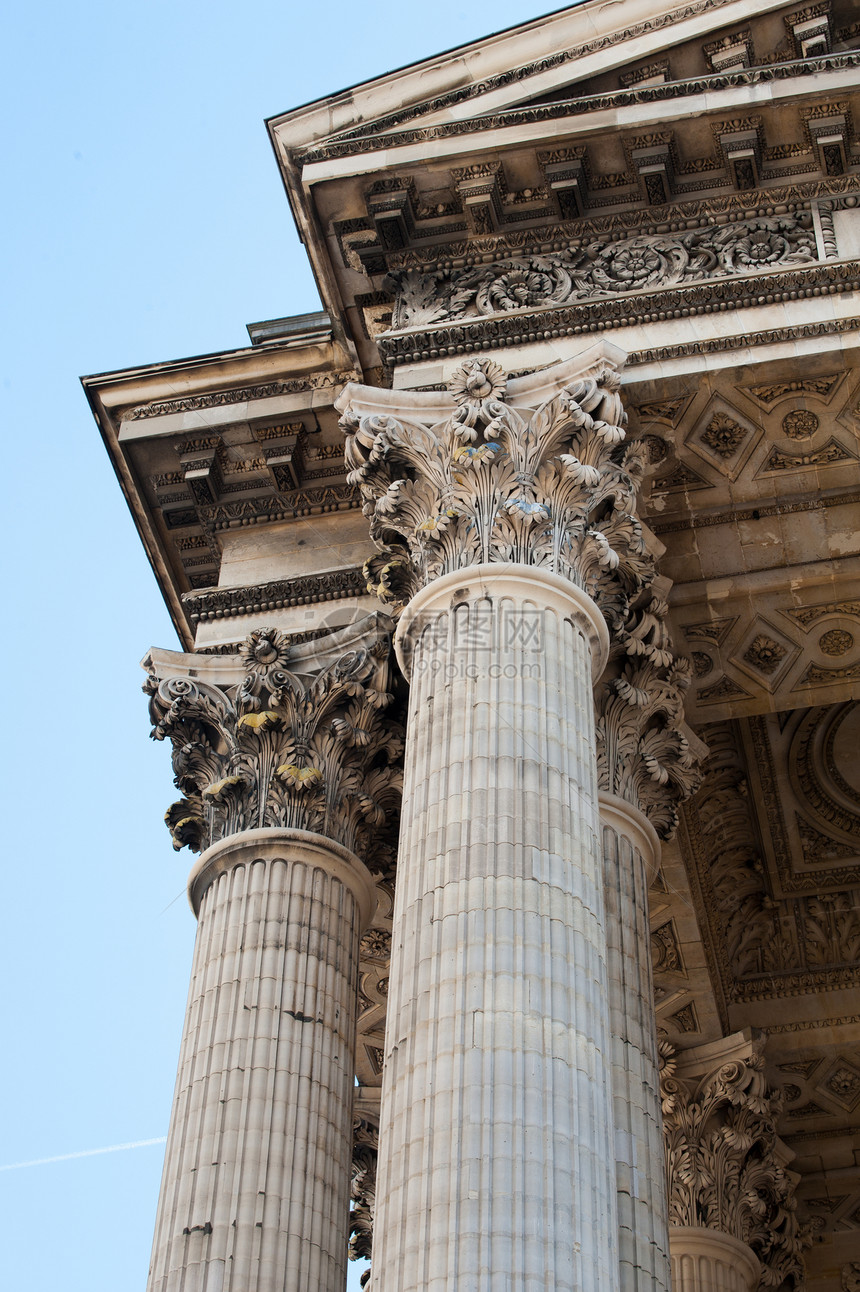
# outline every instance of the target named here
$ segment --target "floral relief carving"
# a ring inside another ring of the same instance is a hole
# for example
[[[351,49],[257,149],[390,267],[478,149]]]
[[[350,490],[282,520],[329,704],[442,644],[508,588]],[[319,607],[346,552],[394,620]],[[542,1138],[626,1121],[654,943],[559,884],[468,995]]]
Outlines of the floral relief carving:
[[[854,600],[845,600],[836,602],[829,602],[813,606],[790,607],[785,611],[803,627],[806,631],[819,620],[827,615],[836,614],[860,618],[860,601]]]
[[[660,1043],[661,1072],[660,1079],[670,1206],[670,1223],[677,1226],[710,1228],[727,1234],[749,1245],[762,1264],[761,1287],[800,1288],[804,1275],[802,1252],[808,1242],[798,1223],[794,1193],[798,1177],[785,1169],[775,1127],[782,1108],[782,1096],[766,1086],[761,1040],[753,1040],[744,1058],[724,1064],[697,1081],[679,1078],[674,1050],[665,1040]]]
[[[753,397],[766,406],[774,403],[790,394],[796,393],[805,395],[809,394],[826,400],[834,390],[842,375],[838,373],[830,376],[797,379],[791,381],[770,383],[746,387]]]
[[[860,1100],[860,1071],[854,1065],[844,1061],[839,1061],[821,1084],[821,1088],[847,1109],[852,1110]]]
[[[590,242],[545,255],[508,257],[488,266],[481,263],[460,268],[420,269],[414,267],[392,270],[385,283],[396,299],[391,322],[394,330],[470,317],[488,316],[523,309],[545,309],[587,299],[616,296],[645,289],[660,289],[716,278],[756,273],[778,267],[805,265],[817,260],[812,218],[808,211],[791,215],[742,220],[671,235],[637,235],[619,240],[598,237]]]
[[[760,473],[799,469],[805,467],[814,467],[835,465],[841,462],[855,460],[854,455],[832,437],[826,444],[819,449],[808,453],[784,453],[774,448],[760,469]]]
[[[841,1274],[841,1282],[842,1292],[860,1292],[860,1261],[852,1261],[847,1263],[842,1267]]]
[[[787,437],[796,440],[809,439],[818,429],[820,423],[816,414],[804,409],[797,409],[787,414],[782,420],[782,428]]]
[[[345,654],[314,677],[300,677],[289,671],[291,649],[287,637],[272,627],[253,631],[240,648],[245,678],[234,686],[216,686],[186,677],[148,677],[144,690],[149,694],[153,738],[172,742],[175,782],[184,797],[169,808],[165,818],[177,849],[187,845],[198,852],[221,838],[248,829],[267,826],[298,828],[320,833],[367,857],[378,871],[380,859],[393,856],[401,783],[402,728],[387,712],[393,703],[389,636],[381,631],[372,645]]]
[[[722,458],[729,458],[734,456],[747,434],[744,428],[726,414],[718,411],[713,417],[699,437],[703,443]]]
[[[832,657],[838,657],[850,651],[854,644],[854,638],[849,631],[841,629],[831,629],[823,634],[819,639],[818,646],[822,653]]]
[[[371,928],[362,936],[360,943],[360,951],[363,958],[378,960],[386,962],[390,959],[391,949],[391,934],[387,929]]]
[[[655,973],[666,971],[681,973],[686,976],[683,962],[673,923],[671,920],[651,932],[651,948],[652,962]]]
[[[759,633],[753,640],[743,655],[744,659],[759,671],[769,676],[775,672],[787,653],[787,648],[765,634]]]
[[[539,408],[525,415],[504,403],[503,373],[493,361],[472,359],[465,362],[448,385],[456,405],[447,418],[434,426],[393,416],[357,414],[349,405],[341,418],[350,483],[360,489],[378,555],[365,564],[368,589],[398,611],[418,589],[443,574],[483,562],[504,561],[539,566],[566,577],[593,597],[612,626],[622,625],[631,600],[654,574],[635,512],[636,494],[645,469],[645,448],[626,442],[618,376],[607,368],[594,377],[575,381]]]

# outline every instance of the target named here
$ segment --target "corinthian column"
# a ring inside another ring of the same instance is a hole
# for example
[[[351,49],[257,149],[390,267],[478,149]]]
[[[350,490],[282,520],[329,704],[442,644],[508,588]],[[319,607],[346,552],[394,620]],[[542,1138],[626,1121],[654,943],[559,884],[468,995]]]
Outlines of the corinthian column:
[[[381,556],[368,564],[370,586],[402,609],[396,648],[411,685],[382,1102],[374,1247],[374,1292],[495,1292],[500,1288],[606,1292],[619,1286],[605,923],[592,686],[606,659],[609,627],[619,628],[652,569],[633,510],[642,458],[625,444],[617,375],[604,359],[582,376],[571,363],[539,378],[550,398],[527,412],[505,403],[502,371],[487,360],[467,362],[449,386],[448,400],[348,388],[341,400],[352,481],[360,485]]]
[[[683,694],[690,682],[688,662],[673,657],[665,625],[666,601],[654,594],[667,589],[666,581],[655,579],[630,607],[623,625],[614,632],[609,664],[596,691],[598,765],[606,909],[611,1051],[618,1213],[618,1243],[621,1292],[663,1292],[671,1286],[666,1187],[647,891],[660,862],[660,838],[668,838],[677,824],[677,804],[692,792],[699,780],[691,744],[700,745],[683,723]]]
[[[401,747],[398,729],[381,717],[392,698],[388,683],[388,641],[377,630],[312,676],[295,674],[287,640],[270,628],[251,634],[240,661],[153,652],[149,659],[153,736],[173,742],[176,780],[186,796],[166,814],[176,846],[205,847],[189,878],[189,897],[199,923],[148,1283],[151,1292],[333,1292],[345,1284],[359,938],[375,911],[374,881],[363,858],[384,844],[384,824],[398,802],[400,774],[391,761]]]

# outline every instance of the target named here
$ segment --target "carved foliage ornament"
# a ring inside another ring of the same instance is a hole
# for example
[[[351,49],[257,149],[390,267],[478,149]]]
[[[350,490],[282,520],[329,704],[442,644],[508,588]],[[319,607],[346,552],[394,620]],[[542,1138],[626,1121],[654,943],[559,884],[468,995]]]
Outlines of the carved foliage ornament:
[[[372,538],[381,552],[365,565],[369,590],[400,609],[419,588],[446,573],[494,560],[540,566],[569,579],[595,599],[612,627],[622,626],[630,600],[654,573],[635,512],[636,492],[644,471],[646,449],[626,442],[618,376],[607,368],[594,377],[575,381],[538,409],[525,415],[503,403],[504,377],[498,365],[486,360],[467,360],[447,387],[458,404],[446,420],[433,426],[385,415],[360,415],[347,407],[342,420],[350,482],[360,488]]]
[[[665,1041],[660,1043],[664,1137],[670,1197],[670,1223],[680,1226],[705,1227],[724,1232],[749,1245],[763,1265],[760,1287],[789,1288],[803,1285],[802,1251],[807,1242],[798,1225],[794,1193],[797,1177],[785,1170],[780,1157],[775,1125],[782,1108],[782,1096],[766,1087],[761,1041],[753,1042],[745,1059],[722,1065],[697,1082],[682,1080],[675,1075],[676,1063],[672,1047]]]
[[[595,692],[599,788],[633,803],[646,815],[661,838],[668,839],[678,824],[678,804],[695,791],[702,777],[684,731],[684,694],[691,682],[689,661],[673,656],[666,622],[667,602],[646,592],[632,606],[623,625],[613,634],[609,663]]]
[[[362,1118],[356,1118],[354,1122],[353,1150],[351,1176],[351,1196],[349,1260],[370,1260],[372,1252],[373,1222],[375,1202],[378,1149],[378,1128]]]
[[[634,511],[647,448],[626,442],[616,373],[606,369],[594,378],[576,381],[535,411],[524,416],[504,404],[505,381],[501,367],[488,360],[468,360],[455,374],[447,388],[458,406],[445,422],[431,427],[390,417],[343,415],[350,480],[360,487],[380,555],[366,564],[369,591],[401,607],[418,588],[445,573],[482,562],[507,561],[541,566],[568,578],[592,596],[613,630],[612,658],[596,697],[599,783],[602,789],[626,799],[646,814],[662,837],[668,837],[677,823],[677,805],[698,785],[698,772],[683,729],[683,697],[690,680],[688,663],[673,656],[666,626],[667,604],[649,590],[657,572]]]
[[[708,279],[760,273],[774,268],[809,264],[817,259],[812,217],[807,211],[789,215],[734,222],[671,235],[636,236],[620,240],[602,239],[549,254],[504,259],[490,265],[481,264],[452,269],[407,268],[391,271],[385,285],[396,297],[391,326],[396,330],[463,318],[502,314],[517,310],[544,309],[588,299],[612,297],[646,289],[658,290]]]
[[[285,635],[269,627],[252,632],[240,649],[246,672],[241,684],[222,688],[184,677],[147,679],[153,739],[172,741],[175,783],[185,796],[168,810],[165,818],[177,849],[187,845],[198,852],[221,838],[248,829],[269,826],[304,829],[325,835],[379,865],[396,825],[401,787],[402,730],[385,712],[392,704],[389,639],[382,634],[372,647],[348,652],[313,678],[301,678],[289,671],[290,646]]]

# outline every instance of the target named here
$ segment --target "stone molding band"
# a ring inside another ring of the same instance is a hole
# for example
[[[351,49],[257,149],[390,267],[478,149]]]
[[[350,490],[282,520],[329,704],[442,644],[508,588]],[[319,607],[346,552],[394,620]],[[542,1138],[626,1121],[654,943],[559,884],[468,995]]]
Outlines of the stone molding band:
[[[748,1245],[723,1231],[701,1227],[670,1226],[670,1246],[673,1270],[673,1286],[677,1292],[747,1292],[757,1286],[762,1272],[761,1263]],[[685,1258],[699,1266],[696,1277],[688,1278],[684,1277]],[[707,1277],[701,1277],[703,1266],[707,1271]]]
[[[288,828],[264,827],[228,836],[216,842],[199,856],[189,875],[187,892],[190,904],[196,918],[205,891],[215,879],[233,867],[259,860],[268,861],[279,859],[321,869],[338,880],[351,891],[356,900],[362,932],[369,925],[376,907],[376,892],[374,882],[366,866],[356,855],[335,841],[309,831]]]
[[[422,614],[444,613],[460,602],[472,601],[483,598],[512,598],[519,602],[539,602],[542,609],[549,609],[571,620],[583,633],[590,646],[592,679],[596,680],[604,670],[609,655],[609,634],[606,622],[592,599],[583,591],[564,577],[538,567],[491,561],[444,574],[418,591],[402,612],[394,642],[398,662],[405,675],[409,678],[409,666],[404,647],[405,640],[417,617]]]
[[[641,855],[645,864],[648,886],[652,884],[659,868],[661,857],[661,843],[656,831],[651,823],[643,813],[631,803],[617,796],[601,790],[598,795],[600,819],[602,823],[628,839]]]

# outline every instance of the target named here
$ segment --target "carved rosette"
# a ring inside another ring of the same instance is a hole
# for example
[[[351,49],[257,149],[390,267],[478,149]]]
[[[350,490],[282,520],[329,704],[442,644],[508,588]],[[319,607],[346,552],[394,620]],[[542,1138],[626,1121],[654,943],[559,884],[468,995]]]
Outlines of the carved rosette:
[[[668,839],[678,824],[678,805],[696,790],[702,777],[684,720],[684,695],[691,681],[689,661],[673,655],[666,619],[668,605],[649,585],[631,606],[625,622],[612,636],[609,663],[595,692],[598,781],[600,790],[626,800],[645,814],[661,838]]]
[[[375,872],[393,860],[402,781],[403,731],[387,712],[393,702],[389,636],[382,634],[369,646],[346,653],[313,677],[299,676],[289,670],[290,650],[287,638],[272,627],[254,631],[240,648],[245,677],[233,686],[217,686],[187,677],[148,677],[143,689],[150,695],[151,737],[172,742],[175,783],[184,797],[169,808],[165,818],[177,849],[187,845],[198,852],[226,836],[261,827],[298,828],[327,836],[368,861]]]
[[[467,360],[447,386],[455,404],[448,418],[434,425],[387,415],[361,415],[348,406],[342,417],[350,482],[360,488],[372,536],[381,553],[367,564],[368,588],[398,610],[421,588],[442,575],[478,564],[501,562],[538,566],[568,579],[593,597],[612,628],[622,626],[630,602],[654,570],[635,514],[636,494],[645,466],[643,446],[626,442],[618,376],[609,366],[592,377],[573,381],[537,409],[523,413],[505,403],[505,377],[492,360]]]
[[[669,1192],[669,1219],[672,1226],[714,1229],[746,1243],[762,1263],[760,1287],[789,1288],[802,1286],[804,1273],[802,1251],[807,1242],[798,1224],[794,1194],[798,1177],[785,1168],[787,1153],[776,1134],[776,1121],[782,1108],[782,1097],[765,1084],[762,1040],[753,1040],[742,1058],[722,1064],[698,1080],[681,1079],[676,1073],[676,1055],[669,1044],[662,1041],[660,1083]]]

